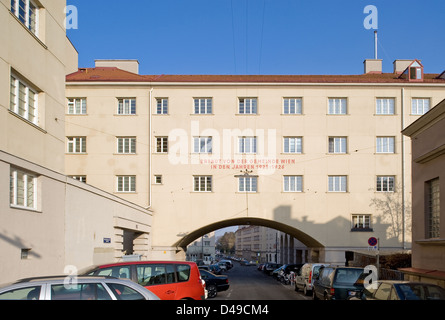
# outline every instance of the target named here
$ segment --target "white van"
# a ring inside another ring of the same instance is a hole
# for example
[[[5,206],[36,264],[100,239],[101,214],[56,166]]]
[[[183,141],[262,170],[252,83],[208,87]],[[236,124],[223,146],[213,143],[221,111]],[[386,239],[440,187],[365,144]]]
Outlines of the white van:
[[[300,269],[295,277],[295,291],[302,290],[305,295],[309,295],[312,291],[312,281],[314,277],[319,274],[319,269],[323,266],[327,266],[330,264],[320,263],[305,263]]]

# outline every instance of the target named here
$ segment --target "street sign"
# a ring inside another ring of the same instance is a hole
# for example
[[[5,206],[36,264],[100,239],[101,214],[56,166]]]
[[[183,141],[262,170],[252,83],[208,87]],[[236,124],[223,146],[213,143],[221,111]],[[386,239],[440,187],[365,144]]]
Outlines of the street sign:
[[[376,246],[378,242],[377,238],[374,237],[370,237],[368,240],[368,244],[371,246]]]

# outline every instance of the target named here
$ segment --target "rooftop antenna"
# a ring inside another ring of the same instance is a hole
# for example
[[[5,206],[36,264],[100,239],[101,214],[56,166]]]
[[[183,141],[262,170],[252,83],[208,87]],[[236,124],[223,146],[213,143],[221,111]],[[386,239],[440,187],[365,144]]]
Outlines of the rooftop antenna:
[[[378,59],[377,48],[378,39],[377,36],[377,30],[374,31],[375,41],[375,57],[376,61]]]

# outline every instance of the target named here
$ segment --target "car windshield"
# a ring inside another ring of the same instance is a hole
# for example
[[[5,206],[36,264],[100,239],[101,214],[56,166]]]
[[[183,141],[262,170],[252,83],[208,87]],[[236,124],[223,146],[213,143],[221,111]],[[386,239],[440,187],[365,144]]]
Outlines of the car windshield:
[[[359,277],[363,272],[363,269],[338,269],[334,280],[335,282],[345,284],[349,284],[353,285]]]

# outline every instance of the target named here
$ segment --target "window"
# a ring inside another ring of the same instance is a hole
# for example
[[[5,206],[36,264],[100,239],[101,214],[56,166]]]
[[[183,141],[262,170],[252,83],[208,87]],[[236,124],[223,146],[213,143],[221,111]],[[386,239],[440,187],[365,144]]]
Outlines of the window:
[[[162,184],[162,175],[155,175],[155,184]]]
[[[135,154],[136,152],[136,137],[117,137],[117,153],[120,154]]]
[[[118,101],[118,107],[117,114],[120,115],[135,115],[136,113],[136,99],[134,98],[119,98]]]
[[[328,152],[331,153],[339,154],[343,154],[347,152],[347,138],[345,137],[329,137],[328,141],[329,145]]]
[[[302,114],[302,99],[300,98],[284,98],[283,101],[283,114]]]
[[[87,179],[85,175],[82,175],[78,176],[69,176],[72,178],[81,182],[86,183],[87,181]]]
[[[257,192],[257,177],[247,176],[243,176],[238,178],[239,180],[239,186],[238,191],[241,192]]]
[[[98,283],[77,284],[73,283],[68,285],[64,284],[51,285],[51,300],[113,300],[109,294],[102,284]]]
[[[32,1],[28,0],[11,0],[11,12],[30,30],[33,34],[38,35],[38,30],[37,26],[38,22],[38,8]]]
[[[352,222],[351,231],[372,231],[371,224],[371,215],[369,214],[353,214],[352,217]]]
[[[395,138],[393,137],[377,137],[376,142],[376,152],[379,153],[394,153],[395,151]]]
[[[68,114],[73,115],[87,114],[86,113],[86,98],[69,98],[68,101]]]
[[[157,101],[157,105],[156,114],[168,114],[168,99],[166,98],[157,98],[156,101]]]
[[[68,154],[69,153],[86,153],[86,137],[67,137]]]
[[[176,283],[175,274],[175,270],[173,265],[169,264],[166,265],[162,264],[138,264],[136,268],[137,272],[137,280],[139,285],[146,286],[163,284],[172,283]]]
[[[395,99],[393,98],[377,98],[376,101],[376,114],[379,115],[394,115],[395,113]]]
[[[257,98],[240,98],[239,101],[239,114],[257,114]]]
[[[212,137],[194,137],[194,153],[212,153]]]
[[[345,176],[329,176],[328,179],[328,188],[329,192],[346,192],[347,190],[347,177]]]
[[[284,192],[302,192],[302,176],[284,176],[284,183],[283,188]]]
[[[40,293],[41,289],[40,285],[36,286],[33,286],[21,288],[14,289],[4,292],[0,294],[0,300],[39,300]]]
[[[37,179],[35,175],[27,172],[22,171],[17,169],[11,168],[10,173],[10,205],[15,206],[32,209],[36,209],[36,203]]]
[[[212,190],[212,176],[195,176],[194,179],[194,191],[197,192],[211,192]]]
[[[239,153],[246,153],[255,154],[257,151],[257,144],[256,137],[239,137],[239,150],[238,148]]]
[[[136,176],[117,176],[117,192],[136,192]]]
[[[284,153],[298,153],[298,154],[302,153],[302,137],[284,137],[283,141],[284,143],[284,147],[283,145],[284,151],[283,149]]]
[[[427,238],[440,238],[440,193],[439,178],[436,178],[427,182],[427,224],[428,222],[427,231]]]
[[[10,92],[10,110],[18,115],[36,125],[38,121],[37,110],[37,92],[28,85],[23,81],[17,78],[15,75],[11,75]]]
[[[343,115],[347,114],[347,99],[345,98],[329,98],[328,114],[335,115]]]
[[[30,248],[22,248],[21,251],[21,260],[25,260],[29,259],[29,257],[31,250]]]
[[[395,177],[393,176],[377,176],[377,183],[376,190],[379,192],[394,192],[394,185]]]
[[[429,111],[430,107],[430,99],[426,98],[413,98],[412,101],[412,114],[415,115],[422,115]]]
[[[159,153],[167,153],[168,151],[168,137],[157,137],[156,140],[156,152]]]
[[[212,99],[210,98],[195,98],[194,101],[194,114],[212,114]]]

